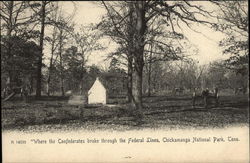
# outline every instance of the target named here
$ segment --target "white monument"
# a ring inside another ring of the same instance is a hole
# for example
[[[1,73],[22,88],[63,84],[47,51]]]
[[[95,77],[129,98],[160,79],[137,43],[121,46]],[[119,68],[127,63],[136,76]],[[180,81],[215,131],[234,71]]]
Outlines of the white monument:
[[[88,104],[96,104],[100,103],[102,104],[106,104],[106,90],[102,83],[101,82],[97,76],[96,80],[88,92]]]

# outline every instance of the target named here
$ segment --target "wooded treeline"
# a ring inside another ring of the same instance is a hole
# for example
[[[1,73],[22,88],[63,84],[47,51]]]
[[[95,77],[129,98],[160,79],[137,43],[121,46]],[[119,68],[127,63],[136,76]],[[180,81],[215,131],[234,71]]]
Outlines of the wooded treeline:
[[[111,1],[93,2],[105,9],[106,13],[99,23],[86,26],[77,27],[77,23],[72,21],[77,12],[73,11],[67,15],[62,8],[64,2],[42,1],[1,1],[1,91],[7,86],[11,89],[25,85],[29,85],[31,90],[37,97],[59,93],[63,96],[70,90],[77,93],[85,89],[92,83],[96,76],[101,76],[119,81],[124,94],[124,84],[128,103],[133,103],[140,116],[140,111],[143,107],[142,100],[142,95],[163,94],[178,88],[182,88],[191,92],[196,88],[210,88],[219,87],[219,89],[229,88],[233,89],[241,87],[247,90],[248,86],[248,15],[248,6],[247,1],[232,1],[228,2],[218,1],[201,2],[181,1]],[[197,49],[192,45],[181,30],[187,28],[193,29],[193,25],[205,26],[221,32],[226,36],[219,44],[224,50],[224,54],[229,56],[227,60],[217,61],[208,65],[200,65],[189,57],[197,53]],[[108,69],[103,70],[97,66],[87,66],[88,56],[97,50],[100,54],[104,48],[99,41],[104,38],[109,39],[117,45],[116,51],[109,54],[110,65]],[[77,3],[88,3],[86,2],[68,2],[77,8]],[[211,6],[206,8],[206,4]],[[45,55],[45,45],[47,50]]]

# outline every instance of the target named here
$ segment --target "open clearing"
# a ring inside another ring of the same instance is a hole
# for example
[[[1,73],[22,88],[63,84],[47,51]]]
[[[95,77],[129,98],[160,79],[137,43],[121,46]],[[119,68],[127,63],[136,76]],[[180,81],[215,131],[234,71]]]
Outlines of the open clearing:
[[[58,131],[72,131],[81,129],[88,130],[117,130],[121,131],[139,129],[161,129],[165,128],[172,129],[180,129],[193,128],[197,129],[212,128],[222,128],[237,125],[248,126],[249,119],[249,100],[247,95],[238,95],[236,96],[224,96],[220,97],[220,103],[218,107],[215,107],[212,103],[206,110],[200,102],[194,109],[190,96],[164,96],[146,97],[143,99],[144,103],[143,118],[140,122],[134,117],[132,107],[126,104],[122,104],[123,99],[111,99],[112,104],[106,106],[96,107],[73,106],[68,104],[68,97],[43,97],[38,100],[31,99],[29,103],[24,103],[19,97],[15,97],[12,101],[2,102],[2,107],[1,111],[2,115],[2,130],[16,130],[28,132],[42,132],[47,131],[51,132]]]

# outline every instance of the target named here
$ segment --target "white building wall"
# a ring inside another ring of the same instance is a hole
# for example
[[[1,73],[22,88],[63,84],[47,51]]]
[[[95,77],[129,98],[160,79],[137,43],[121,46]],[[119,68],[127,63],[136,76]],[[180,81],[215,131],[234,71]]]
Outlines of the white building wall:
[[[94,104],[99,103],[106,104],[106,90],[105,88],[99,80],[98,77],[95,82],[91,88],[88,92],[88,104]]]

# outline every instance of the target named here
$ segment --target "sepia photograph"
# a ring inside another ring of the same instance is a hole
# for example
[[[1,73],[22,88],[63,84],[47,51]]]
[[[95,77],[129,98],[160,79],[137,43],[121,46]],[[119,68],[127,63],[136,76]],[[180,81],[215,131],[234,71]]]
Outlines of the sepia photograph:
[[[219,1],[188,1],[147,0],[143,1],[0,1],[1,69],[1,125],[3,162],[126,162],[249,162],[249,57],[248,0],[236,1],[223,0]]]

